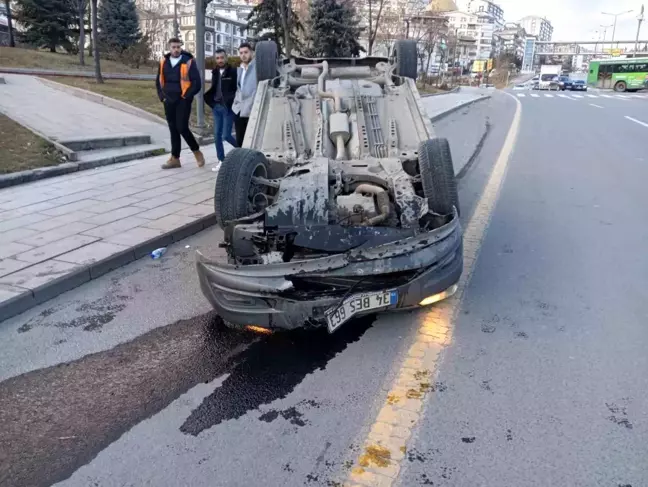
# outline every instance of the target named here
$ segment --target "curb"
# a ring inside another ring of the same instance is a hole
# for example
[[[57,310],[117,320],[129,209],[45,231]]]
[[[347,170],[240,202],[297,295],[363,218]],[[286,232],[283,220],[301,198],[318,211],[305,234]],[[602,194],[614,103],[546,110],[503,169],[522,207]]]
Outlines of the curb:
[[[459,181],[466,175],[473,165],[477,157],[480,153],[483,147],[487,137],[490,133],[492,127],[488,119],[485,124],[484,130],[471,155],[461,169],[455,176],[455,180]]]
[[[457,86],[446,92],[428,94],[419,95],[422,97],[420,98],[426,98],[428,97],[439,96],[453,93],[457,93],[460,91],[461,87],[462,86]]]
[[[101,276],[111,271],[135,261],[149,254],[152,250],[170,245],[216,224],[216,216],[212,214],[150,240],[137,245],[124,252],[116,254],[83,267],[58,279],[49,282],[32,290],[27,290],[23,293],[0,304],[0,322],[4,321],[53,298]]]
[[[12,173],[0,175],[0,189],[6,188],[71,173],[129,161],[122,161],[118,156],[101,160],[73,162],[62,163],[57,165]],[[144,156],[138,158],[138,160],[159,155],[166,152],[159,153],[160,149],[153,149],[146,152]]]
[[[86,71],[75,71],[55,70],[7,67],[0,66],[0,73],[25,75],[44,76],[77,77],[90,78],[94,78],[95,76],[94,72]],[[102,78],[107,79],[140,80],[146,81],[155,80],[156,76],[155,74],[131,74],[109,73],[102,73]]]
[[[442,119],[451,114],[461,109],[469,106],[478,102],[491,98],[491,95],[483,95],[478,98],[461,103],[441,113],[437,114],[430,118],[431,122],[435,122]]]

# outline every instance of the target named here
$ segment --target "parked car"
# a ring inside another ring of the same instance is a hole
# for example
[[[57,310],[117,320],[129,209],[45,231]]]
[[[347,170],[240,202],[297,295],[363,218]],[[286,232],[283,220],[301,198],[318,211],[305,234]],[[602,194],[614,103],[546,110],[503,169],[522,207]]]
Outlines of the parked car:
[[[572,91],[587,91],[587,86],[584,80],[576,80],[570,85],[569,89]]]
[[[562,91],[569,90],[570,90],[573,83],[573,81],[567,76],[560,76],[558,79],[558,83],[560,88]]]

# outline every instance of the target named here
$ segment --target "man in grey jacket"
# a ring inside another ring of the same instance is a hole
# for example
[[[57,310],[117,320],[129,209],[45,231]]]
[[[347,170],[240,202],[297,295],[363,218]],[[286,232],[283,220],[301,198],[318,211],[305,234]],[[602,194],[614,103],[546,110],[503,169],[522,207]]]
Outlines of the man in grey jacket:
[[[242,147],[246,129],[253,105],[257,87],[257,83],[255,63],[253,57],[254,53],[252,47],[249,43],[242,43],[239,47],[239,55],[241,63],[237,73],[237,90],[232,108],[232,111],[236,114],[235,127],[237,147]]]

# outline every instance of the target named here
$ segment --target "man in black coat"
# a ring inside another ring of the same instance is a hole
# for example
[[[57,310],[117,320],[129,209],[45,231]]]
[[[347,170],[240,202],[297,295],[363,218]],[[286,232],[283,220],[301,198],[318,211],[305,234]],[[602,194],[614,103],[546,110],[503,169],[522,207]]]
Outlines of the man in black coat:
[[[205,94],[205,101],[212,109],[214,121],[214,131],[216,151],[219,162],[223,161],[225,157],[223,142],[224,140],[233,146],[237,147],[236,141],[232,135],[232,129],[235,115],[232,110],[232,106],[236,94],[237,86],[237,70],[228,64],[225,50],[218,48],[215,53],[216,68],[212,72],[212,83],[211,87]]]
[[[171,158],[161,167],[165,169],[180,168],[181,136],[182,136],[194,154],[198,167],[204,167],[205,159],[194,136],[189,127],[189,120],[194,96],[201,91],[201,77],[195,61],[191,54],[182,50],[182,42],[176,38],[171,38],[168,43],[170,51],[160,62],[156,84],[159,98],[164,103],[165,113],[171,136]]]

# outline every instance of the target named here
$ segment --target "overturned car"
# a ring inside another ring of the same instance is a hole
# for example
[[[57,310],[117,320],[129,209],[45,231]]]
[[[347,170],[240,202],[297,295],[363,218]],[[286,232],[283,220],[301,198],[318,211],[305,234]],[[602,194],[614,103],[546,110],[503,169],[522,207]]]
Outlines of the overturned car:
[[[215,213],[223,230],[228,262],[216,261],[198,253],[197,267],[202,291],[227,324],[236,327],[251,325],[271,329],[290,329],[305,326],[327,326],[331,333],[355,316],[396,309],[412,308],[436,302],[454,293],[463,268],[462,243],[458,197],[451,155],[447,140],[433,137],[432,128],[416,88],[417,56],[415,41],[397,41],[392,58],[278,59],[276,44],[268,41],[257,44],[256,67],[259,83],[243,146],[230,152],[219,169],[215,191]]]

